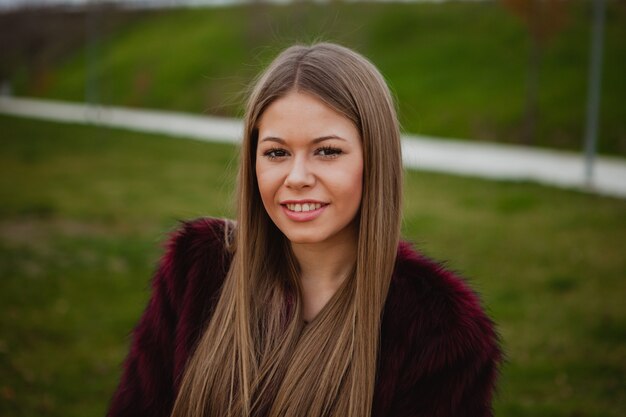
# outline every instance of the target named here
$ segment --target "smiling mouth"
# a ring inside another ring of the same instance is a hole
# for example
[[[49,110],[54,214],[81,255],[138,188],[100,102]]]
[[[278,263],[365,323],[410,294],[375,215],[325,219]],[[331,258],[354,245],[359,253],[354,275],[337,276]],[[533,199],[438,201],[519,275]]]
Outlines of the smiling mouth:
[[[295,212],[307,212],[317,210],[324,206],[328,205],[327,204],[319,203],[306,203],[302,204],[298,203],[289,203],[282,206],[286,206],[288,210]]]

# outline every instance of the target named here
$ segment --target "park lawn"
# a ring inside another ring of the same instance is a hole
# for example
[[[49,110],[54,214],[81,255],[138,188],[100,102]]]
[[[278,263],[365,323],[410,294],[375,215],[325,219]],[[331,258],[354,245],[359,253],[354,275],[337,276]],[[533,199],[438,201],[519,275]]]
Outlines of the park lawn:
[[[0,273],[0,416],[102,416],[119,377],[119,366],[128,349],[128,335],[147,302],[149,280],[167,233],[177,227],[178,221],[204,215],[227,216],[233,212],[230,204],[237,154],[235,147],[96,127],[59,124],[1,116],[0,125]],[[422,172],[407,172],[404,211],[404,236],[426,253],[465,275],[482,297],[485,306],[497,323],[507,357],[495,406],[498,416],[618,417],[626,410],[626,338],[625,271],[626,201],[525,183],[491,181]]]
[[[516,143],[523,141],[529,37],[521,18],[514,15],[497,2],[450,2],[370,3],[332,2],[328,4],[295,2],[288,5],[261,4],[214,8],[177,9],[146,14],[87,48],[83,45],[60,62],[24,65],[12,75],[15,94],[84,102],[86,97],[107,104],[234,116],[241,115],[245,88],[252,79],[277,52],[294,42],[333,41],[352,47],[366,55],[380,68],[398,99],[401,123],[408,133]],[[544,44],[539,79],[537,134],[534,145],[580,150],[584,136],[590,35],[590,10],[588,2],[567,2],[559,30]],[[626,107],[622,104],[626,91],[626,8],[619,2],[608,2],[607,10],[599,148],[602,153],[626,155]],[[101,14],[102,26],[107,14]]]

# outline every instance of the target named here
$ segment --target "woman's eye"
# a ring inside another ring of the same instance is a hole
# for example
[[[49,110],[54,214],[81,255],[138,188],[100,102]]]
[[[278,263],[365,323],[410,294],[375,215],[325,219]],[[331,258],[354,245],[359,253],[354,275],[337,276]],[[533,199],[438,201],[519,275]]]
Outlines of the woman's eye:
[[[264,152],[263,155],[269,159],[274,159],[286,156],[287,154],[285,150],[277,148],[273,148]]]
[[[317,150],[316,153],[324,157],[336,157],[342,153],[342,150],[338,148],[330,147],[322,147]]]

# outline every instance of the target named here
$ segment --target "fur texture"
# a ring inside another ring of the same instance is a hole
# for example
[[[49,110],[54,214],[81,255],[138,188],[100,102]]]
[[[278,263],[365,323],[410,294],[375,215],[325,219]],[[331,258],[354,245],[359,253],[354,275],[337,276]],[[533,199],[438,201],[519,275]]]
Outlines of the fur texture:
[[[483,417],[492,415],[491,402],[499,367],[502,357],[493,323],[483,312],[478,297],[462,279],[413,250],[407,242],[399,245],[394,273],[383,316],[376,384],[372,417]],[[129,416],[169,417],[186,362],[210,317],[231,259],[223,247],[224,233],[222,220],[203,218],[184,224],[168,241],[166,251],[152,281],[152,297],[133,333],[130,351],[125,361],[122,377],[110,405],[108,417]]]

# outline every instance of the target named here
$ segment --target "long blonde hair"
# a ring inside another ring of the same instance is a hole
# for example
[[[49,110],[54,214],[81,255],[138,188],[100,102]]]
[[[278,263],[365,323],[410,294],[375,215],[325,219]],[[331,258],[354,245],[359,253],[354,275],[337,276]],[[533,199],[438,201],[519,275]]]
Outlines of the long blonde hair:
[[[324,416],[367,417],[371,414],[376,374],[381,316],[393,270],[400,231],[402,183],[402,170],[399,125],[392,97],[383,78],[373,64],[352,50],[335,44],[320,43],[310,46],[292,46],[281,53],[257,80],[247,104],[237,190],[237,224],[234,234],[234,257],[213,315],[188,363],[172,413],[173,417]],[[288,241],[272,222],[262,204],[255,176],[256,149],[258,137],[258,121],[268,105],[294,89],[312,94],[352,121],[361,135],[363,150],[363,192],[358,221],[357,255],[352,274],[310,325],[304,326],[298,274],[299,268]]]

